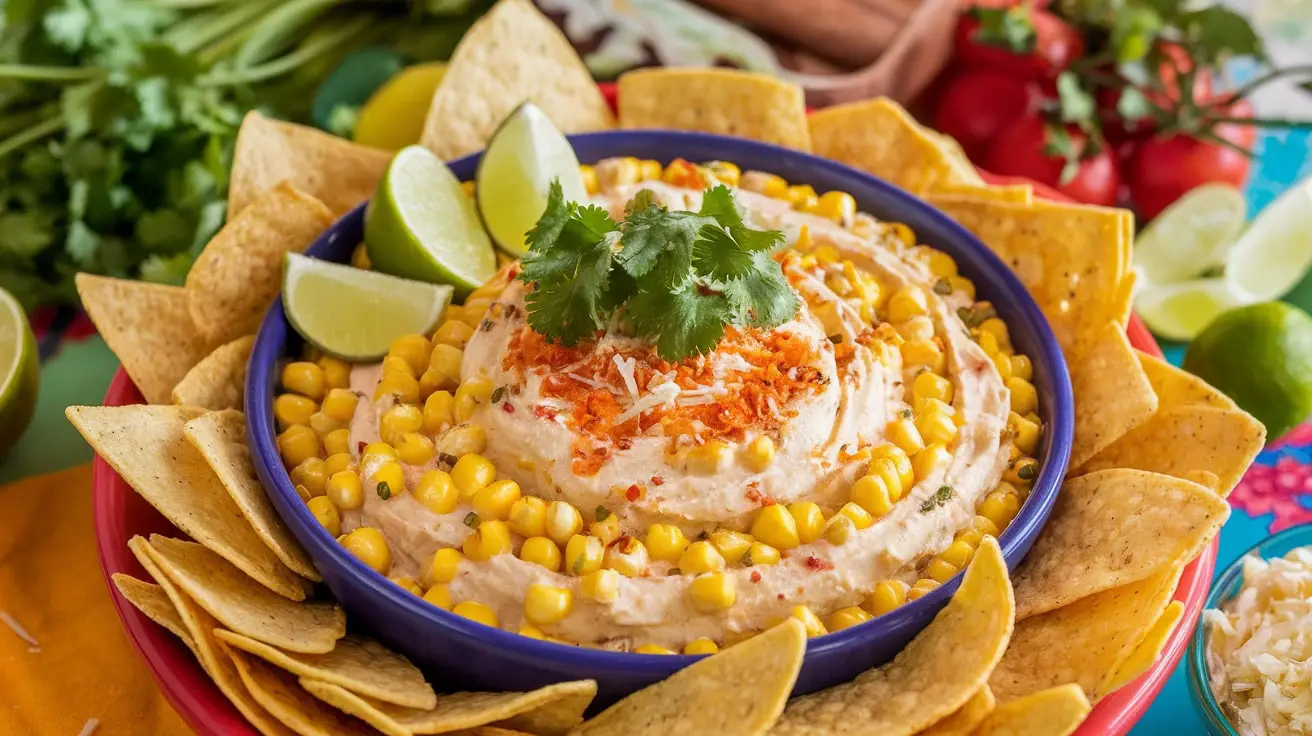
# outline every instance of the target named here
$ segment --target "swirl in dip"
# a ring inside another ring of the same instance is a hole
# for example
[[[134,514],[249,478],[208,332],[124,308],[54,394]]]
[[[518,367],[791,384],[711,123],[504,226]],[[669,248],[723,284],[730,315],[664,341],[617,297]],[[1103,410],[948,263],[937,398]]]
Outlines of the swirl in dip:
[[[730,326],[714,350],[679,361],[663,360],[650,343],[625,332],[621,314],[591,339],[566,347],[529,327],[526,296],[532,289],[513,263],[449,314],[433,337],[401,337],[381,364],[352,366],[347,384],[329,390],[316,414],[326,459],[284,456],[319,519],[367,564],[438,606],[525,635],[623,651],[709,653],[795,615],[816,635],[867,621],[931,590],[965,567],[981,537],[1004,529],[1028,494],[1041,427],[1027,358],[1013,354],[1006,329],[946,255],[915,243],[909,229],[856,212],[850,195],[814,191],[718,161],[702,166],[613,159],[584,169],[592,200],[622,220],[625,205],[643,188],[671,210],[699,210],[705,187],[727,183],[749,228],[783,231],[786,245],[774,254],[799,302],[793,318],[773,328]]]

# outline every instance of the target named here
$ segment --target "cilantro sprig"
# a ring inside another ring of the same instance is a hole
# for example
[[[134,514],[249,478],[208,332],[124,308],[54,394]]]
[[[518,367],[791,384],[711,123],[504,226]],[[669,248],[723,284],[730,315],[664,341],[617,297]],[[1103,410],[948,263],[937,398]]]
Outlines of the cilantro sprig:
[[[728,188],[721,186],[706,191],[699,212],[672,211],[656,201],[650,190],[641,190],[626,206],[624,223],[615,223],[602,207],[565,201],[559,182],[551,183],[546,210],[527,238],[529,252],[523,257],[520,279],[535,286],[526,298],[529,325],[538,332],[571,347],[605,329],[618,314],[621,328],[652,343],[661,359],[677,360],[713,350],[729,325],[774,327],[794,317],[799,303],[771,252],[785,241],[782,232],[755,230],[746,225]]]

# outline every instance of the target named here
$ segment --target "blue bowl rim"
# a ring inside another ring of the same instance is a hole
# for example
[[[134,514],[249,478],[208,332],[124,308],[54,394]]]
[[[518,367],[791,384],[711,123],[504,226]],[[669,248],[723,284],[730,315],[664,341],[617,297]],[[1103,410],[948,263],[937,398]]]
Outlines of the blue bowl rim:
[[[996,301],[1009,300],[1020,318],[1010,320],[1013,331],[1019,326],[1030,335],[1037,349],[1031,357],[1036,366],[1045,365],[1053,400],[1049,417],[1045,417],[1042,464],[1028,499],[999,540],[1004,557],[1019,549],[1028,550],[1050,514],[1068,466],[1074,427],[1074,399],[1064,355],[1047,319],[1019,279],[1004,262],[968,230],[925,201],[880,178],[841,163],[777,145],[728,136],[672,130],[613,130],[567,136],[572,143],[613,136],[661,136],[676,145],[681,141],[721,145],[730,151],[743,149],[765,156],[791,157],[799,163],[858,180],[898,208],[913,211],[951,233],[953,241],[970,249],[991,286],[990,295]],[[271,380],[271,372],[283,356],[283,345],[269,338],[271,327],[277,322],[294,335],[279,294],[263,318],[249,362],[245,390],[247,434],[253,462],[262,467],[261,476],[273,479],[272,492],[299,518],[289,527],[311,528],[310,536],[296,535],[302,544],[314,548],[316,559],[323,557],[373,589],[388,605],[404,609],[457,637],[521,649],[524,654],[548,660],[569,660],[572,667],[635,671],[660,675],[689,664],[706,655],[661,655],[599,650],[529,638],[510,631],[483,625],[440,609],[407,592],[354,557],[324,530],[297,494],[277,452],[271,406],[260,400]],[[961,573],[929,594],[884,615],[843,630],[808,640],[807,657],[841,650],[868,637],[878,637],[890,619],[915,619],[924,611],[941,609],[961,583]],[[350,219],[364,216],[367,200],[334,222],[305,251],[310,257]],[[481,151],[447,163],[452,168],[477,167]]]

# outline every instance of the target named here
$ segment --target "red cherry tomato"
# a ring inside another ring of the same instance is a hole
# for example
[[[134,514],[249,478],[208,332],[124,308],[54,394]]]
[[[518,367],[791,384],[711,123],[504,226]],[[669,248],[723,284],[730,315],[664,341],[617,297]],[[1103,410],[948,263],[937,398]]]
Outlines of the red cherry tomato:
[[[1081,161],[1075,176],[1063,184],[1061,174],[1066,164],[1064,158],[1051,156],[1045,153],[1046,133],[1042,120],[1031,114],[1015,122],[998,136],[988,150],[983,161],[984,168],[993,173],[1026,177],[1047,185],[1076,200],[1092,204],[1111,205],[1116,202],[1120,179],[1117,163],[1111,151],[1104,147],[1100,152]],[[1074,145],[1083,146],[1087,138],[1079,129],[1071,128],[1068,132]]]
[[[978,66],[1040,78],[1051,78],[1084,53],[1083,42],[1077,30],[1069,24],[1046,10],[1035,8],[1031,10],[1031,20],[1035,29],[1035,48],[1028,54],[1016,54],[1005,48],[986,44],[974,38],[980,26],[979,20],[963,15],[958,24],[954,41],[955,59],[970,69]]]
[[[979,160],[993,139],[1010,124],[1033,110],[1039,98],[1039,92],[1035,83],[1017,76],[991,70],[965,72],[949,80],[939,97],[934,120],[936,129],[956,139],[972,160]]]
[[[1127,173],[1130,194],[1140,215],[1145,221],[1152,218],[1193,188],[1209,182],[1223,182],[1239,187],[1245,183],[1251,164],[1249,157],[1227,146],[1180,134],[1150,138],[1140,143],[1132,155]],[[1245,149],[1251,149],[1255,136],[1253,126],[1219,123],[1212,130],[1216,135]],[[1242,100],[1225,109],[1226,116],[1249,117],[1252,109]]]

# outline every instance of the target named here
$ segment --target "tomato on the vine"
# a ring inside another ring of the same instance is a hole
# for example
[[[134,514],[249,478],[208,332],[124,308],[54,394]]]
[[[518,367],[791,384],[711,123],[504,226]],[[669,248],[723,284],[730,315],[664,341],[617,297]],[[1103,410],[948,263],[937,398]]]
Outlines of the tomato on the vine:
[[[983,158],[983,167],[992,173],[1025,177],[1047,185],[1078,201],[1101,205],[1112,205],[1116,202],[1120,181],[1117,162],[1111,151],[1104,147],[1095,153],[1085,155],[1077,163],[1078,169],[1064,184],[1062,174],[1068,163],[1065,158],[1047,153],[1048,140],[1046,127],[1042,119],[1036,115],[1029,115],[1012,124],[995,139]],[[1072,127],[1067,130],[1071,146],[1078,151],[1088,145],[1087,137],[1079,129]]]
[[[954,43],[954,58],[969,68],[988,68],[1040,78],[1051,78],[1069,66],[1072,61],[1083,55],[1084,47],[1082,38],[1075,28],[1049,11],[1032,7],[1029,12],[1035,35],[1034,49],[1026,54],[1017,54],[1005,48],[984,43],[975,37],[981,25],[979,20],[964,14],[958,22]]]
[[[1129,161],[1127,175],[1130,192],[1139,214],[1145,221],[1152,218],[1193,188],[1209,182],[1224,182],[1241,188],[1247,177],[1251,163],[1249,157],[1229,146],[1180,133],[1151,137],[1139,143]],[[1244,150],[1251,150],[1256,133],[1252,126],[1230,123],[1217,123],[1210,129],[1215,135]],[[1246,101],[1241,100],[1228,107],[1220,108],[1226,117],[1251,117],[1251,108]]]
[[[1035,82],[1010,74],[986,69],[977,71],[966,71],[952,78],[943,89],[938,100],[934,120],[935,128],[957,140],[970,158],[977,160],[983,156],[990,142],[1010,124],[1033,111],[1041,95]]]

